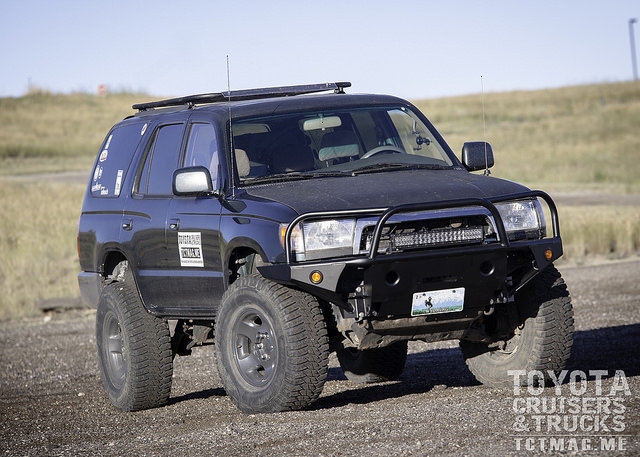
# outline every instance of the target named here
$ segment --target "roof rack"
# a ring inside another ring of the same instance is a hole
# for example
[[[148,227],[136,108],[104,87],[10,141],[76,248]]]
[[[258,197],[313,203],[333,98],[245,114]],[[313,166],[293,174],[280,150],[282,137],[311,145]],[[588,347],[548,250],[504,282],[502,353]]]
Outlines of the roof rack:
[[[273,97],[282,97],[314,93],[322,92],[332,90],[336,93],[344,93],[344,88],[352,87],[350,82],[335,82],[333,83],[325,83],[304,85],[286,86],[231,91],[216,93],[200,94],[162,100],[136,104],[132,105],[132,108],[140,111],[144,111],[148,109],[173,106],[186,105],[190,108],[197,104],[259,99]]]

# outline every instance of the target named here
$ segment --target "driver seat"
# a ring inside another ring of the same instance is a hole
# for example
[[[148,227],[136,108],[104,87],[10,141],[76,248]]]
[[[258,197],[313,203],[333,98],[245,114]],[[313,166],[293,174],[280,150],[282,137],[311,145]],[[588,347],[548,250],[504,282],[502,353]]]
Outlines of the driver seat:
[[[360,150],[357,137],[352,130],[341,129],[326,133],[321,139],[321,146],[318,152],[318,159],[323,162],[336,159],[348,159],[359,156]]]

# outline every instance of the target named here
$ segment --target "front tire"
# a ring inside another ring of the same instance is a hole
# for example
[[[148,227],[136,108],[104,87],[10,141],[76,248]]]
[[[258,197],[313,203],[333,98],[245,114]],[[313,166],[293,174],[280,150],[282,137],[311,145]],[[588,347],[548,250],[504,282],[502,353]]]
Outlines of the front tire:
[[[215,342],[217,367],[225,389],[234,404],[244,413],[264,413],[303,409],[319,397],[326,379],[328,367],[328,337],[323,314],[317,300],[309,294],[286,287],[265,279],[257,274],[240,278],[231,285],[224,295],[218,311],[215,330]]]
[[[520,324],[513,332],[511,337],[496,346],[461,340],[460,345],[468,367],[479,382],[490,387],[512,387],[514,378],[508,374],[509,370],[520,370],[528,373],[534,370],[541,371],[548,380],[548,371],[558,373],[565,367],[570,355],[573,341],[574,322],[571,300],[565,284],[556,268],[551,266],[541,272],[517,293],[515,303],[511,306],[517,306]],[[528,375],[520,378],[523,383],[527,382]]]
[[[145,310],[135,287],[128,281],[111,283],[103,289],[99,302],[96,317],[96,336],[98,351],[98,357],[103,384],[110,400],[117,409],[123,411],[137,411],[166,405],[170,396],[173,370],[170,334],[167,322],[151,315]]]

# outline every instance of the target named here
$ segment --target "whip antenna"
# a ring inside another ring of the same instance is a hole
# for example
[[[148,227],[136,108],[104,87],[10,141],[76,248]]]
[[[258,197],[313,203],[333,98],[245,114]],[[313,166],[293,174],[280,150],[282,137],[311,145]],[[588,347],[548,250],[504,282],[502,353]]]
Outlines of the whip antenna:
[[[482,111],[483,135],[484,148],[485,166],[484,175],[489,177],[490,173],[488,163],[487,145],[486,138],[486,128],[485,113],[484,94],[483,77],[484,76],[480,75],[481,85],[481,89]]]
[[[235,154],[233,138],[232,120],[231,109],[231,94],[230,75],[229,54],[226,57],[227,81],[227,95],[229,103],[228,104],[228,119],[229,123],[230,159],[231,170],[232,186],[232,198],[235,199],[235,173],[234,168],[235,158]]]

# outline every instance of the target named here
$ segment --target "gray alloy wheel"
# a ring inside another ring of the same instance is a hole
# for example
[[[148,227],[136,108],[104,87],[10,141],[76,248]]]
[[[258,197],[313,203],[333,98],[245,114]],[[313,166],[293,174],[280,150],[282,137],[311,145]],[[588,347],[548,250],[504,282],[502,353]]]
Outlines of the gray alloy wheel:
[[[286,287],[265,279],[258,275],[250,275],[237,279],[225,293],[218,311],[215,330],[216,359],[219,373],[227,394],[240,410],[246,413],[262,413],[302,409],[319,397],[326,379],[328,367],[328,340],[326,327],[320,306],[314,297],[306,293]]]

